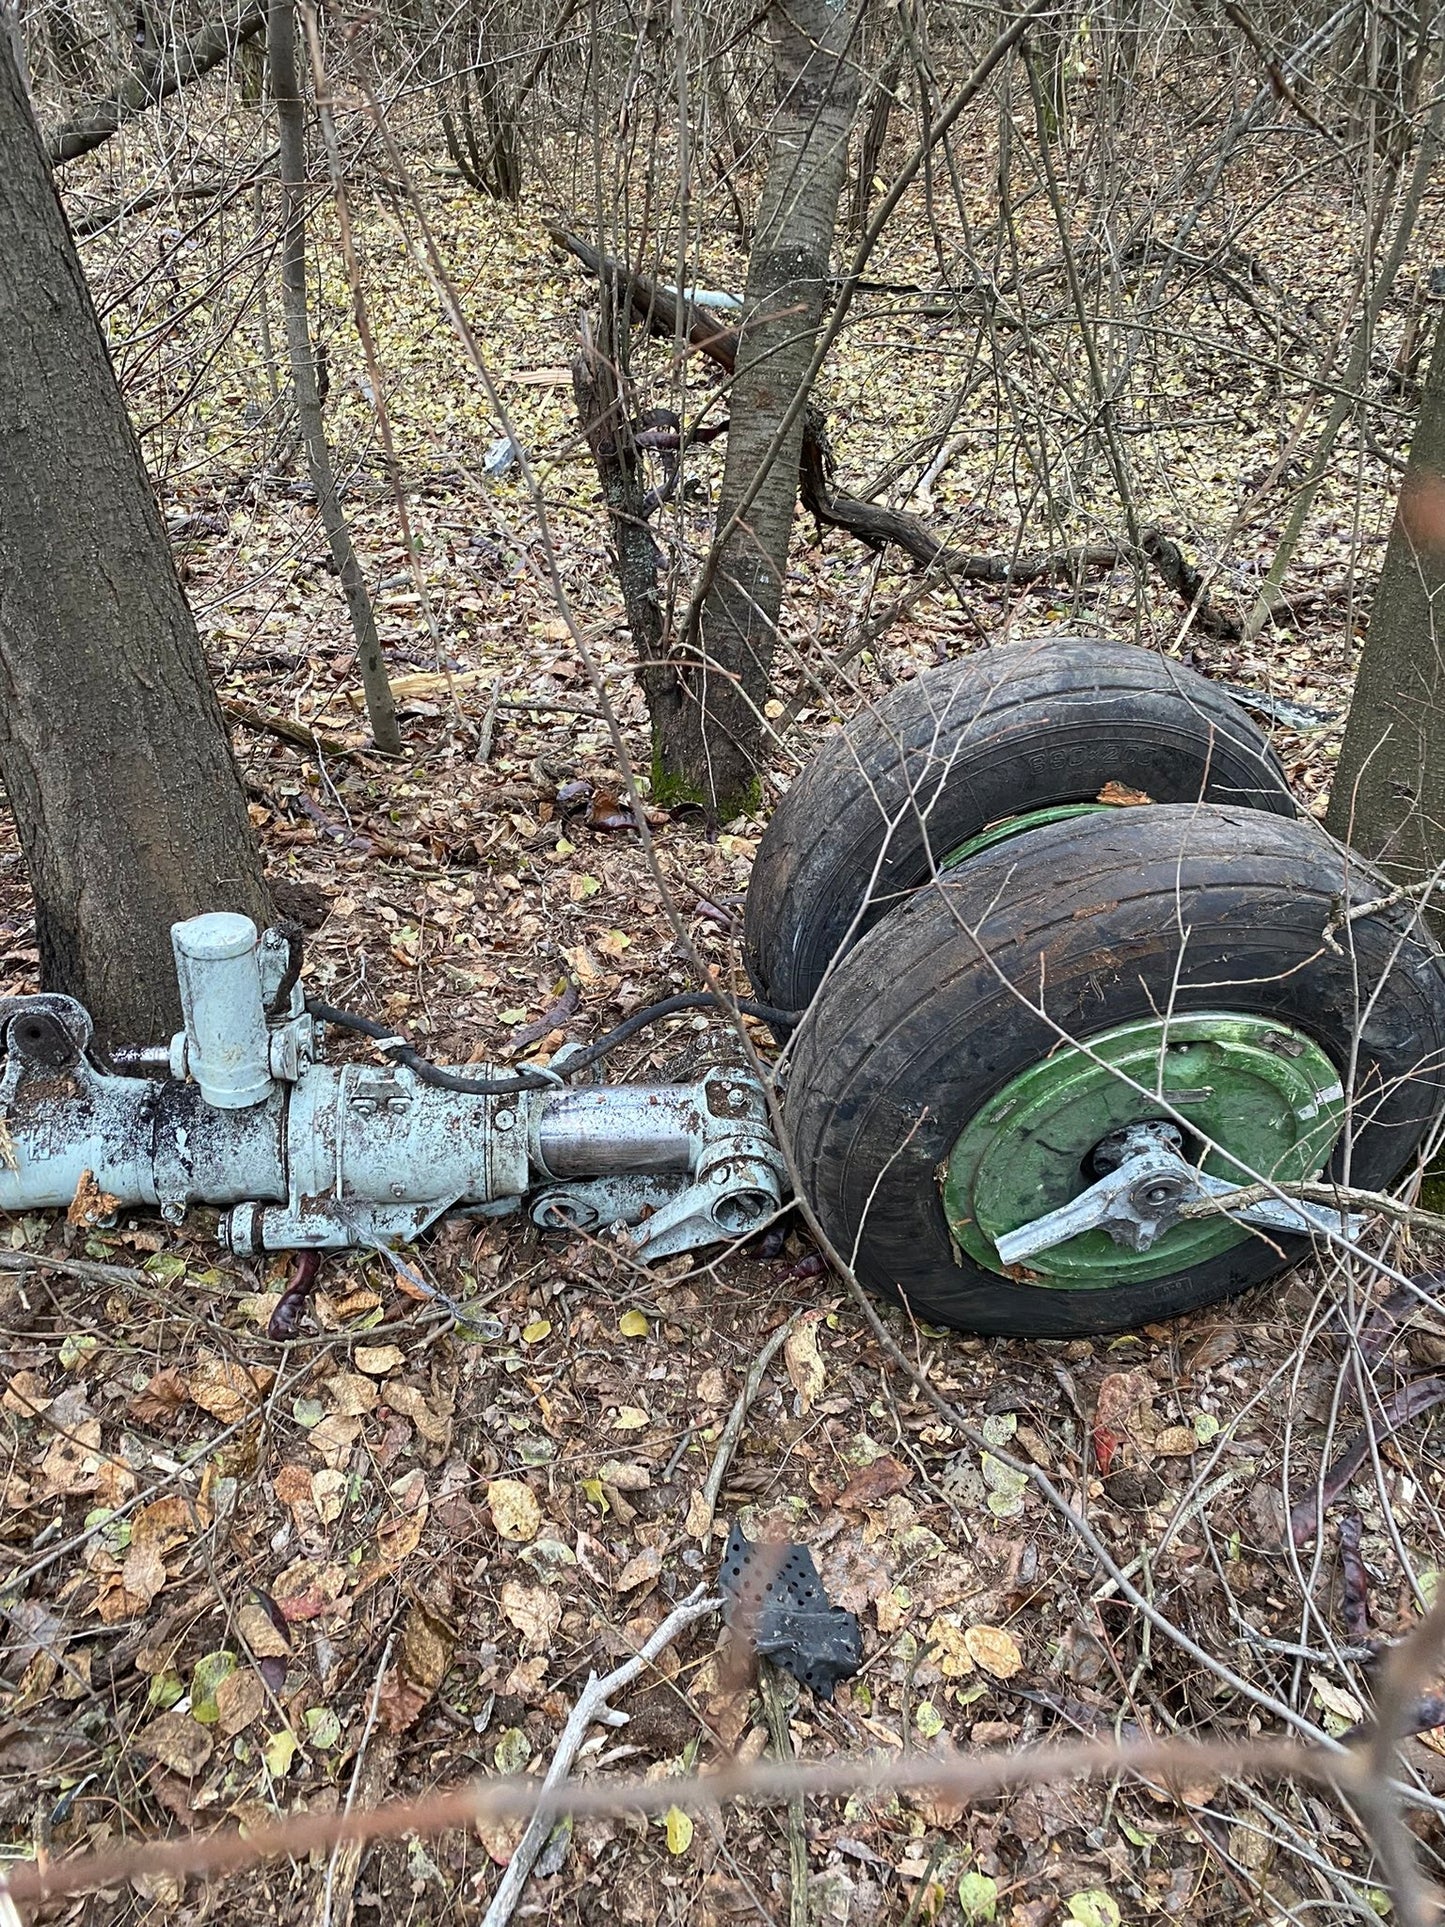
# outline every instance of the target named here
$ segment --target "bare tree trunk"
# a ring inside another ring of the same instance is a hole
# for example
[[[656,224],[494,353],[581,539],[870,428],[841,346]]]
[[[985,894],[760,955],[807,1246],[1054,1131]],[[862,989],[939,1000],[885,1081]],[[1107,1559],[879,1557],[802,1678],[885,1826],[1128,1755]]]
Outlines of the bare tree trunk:
[[[294,0],[269,0],[267,48],[280,142],[283,233],[281,267],[282,300],[288,353],[298,415],[311,481],[351,618],[365,700],[374,743],[383,752],[397,754],[402,747],[393,698],[367,589],[341,506],[323,420],[316,365],[307,316],[305,216],[306,172],[305,121],[296,60]]]
[[[675,723],[685,695],[667,656],[663,609],[658,589],[658,552],[648,520],[643,464],[633,432],[630,387],[620,351],[628,327],[626,294],[614,284],[603,283],[601,324],[595,344],[584,331],[581,349],[571,368],[580,424],[594,458],[610,519],[619,581],[652,727],[655,751]]]
[[[43,985],[77,996],[92,1011],[102,1041],[161,1039],[180,1022],[169,936],[171,922],[204,910],[229,908],[269,922],[272,912],[245,802],[194,622],[176,577],[160,512],[121,398],[7,35],[0,34],[0,514],[0,765],[33,885]]]
[[[875,178],[881,165],[895,94],[902,71],[902,52],[895,50],[890,52],[884,65],[871,84],[863,114],[864,125],[852,203],[852,227],[860,235],[865,231],[871,206]]]
[[[771,10],[778,92],[767,178],[751,250],[744,314],[730,399],[729,447],[718,509],[719,533],[708,561],[700,623],[701,661],[685,674],[688,701],[672,720],[654,770],[654,794],[661,803],[692,800],[723,820],[748,807],[757,795],[756,773],[763,739],[762,709],[769,687],[804,430],[803,409],[783,428],[806,378],[824,305],[832,242],[857,98],[856,63],[847,55],[857,15],[846,0],[778,0]]]
[[[1373,605],[1327,819],[1328,828],[1405,884],[1425,881],[1445,867],[1445,326],[1439,326],[1422,396],[1421,411]]]

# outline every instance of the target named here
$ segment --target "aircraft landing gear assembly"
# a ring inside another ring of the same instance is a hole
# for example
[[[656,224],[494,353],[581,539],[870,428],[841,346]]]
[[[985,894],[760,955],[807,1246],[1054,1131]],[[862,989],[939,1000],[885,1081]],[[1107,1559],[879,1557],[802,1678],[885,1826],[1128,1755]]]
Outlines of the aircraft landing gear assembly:
[[[866,1283],[933,1323],[985,1334],[1059,1336],[1111,1332],[1206,1305],[1288,1269],[1316,1239],[1354,1239],[1362,1221],[1286,1189],[1316,1179],[1372,1190],[1391,1184],[1428,1146],[1445,1102],[1445,961],[1418,909],[1296,811],[1277,760],[1247,715],[1217,688],[1162,656],[1128,646],[1072,641],[998,648],[916,677],[836,733],[786,794],[761,842],[747,899],[744,936],[760,1014],[787,1033],[780,1109],[800,1184],[829,1237]],[[623,1224],[643,1260],[752,1234],[785,1202],[789,1175],[764,1086],[745,1071],[716,1065],[692,1085],[573,1084],[645,1014],[592,1047],[559,1053],[551,1070],[438,1069],[383,1027],[306,999],[295,940],[216,913],[172,932],[186,1027],[168,1044],[98,1055],[84,1009],[53,993],[0,1002],[0,1210],[67,1205],[78,1190],[179,1218],[192,1202],[224,1207],[223,1233],[236,1251],[363,1246],[414,1238],[448,1212],[529,1209],[539,1226],[588,1231]],[[361,1030],[385,1062],[328,1064],[325,1025]]]

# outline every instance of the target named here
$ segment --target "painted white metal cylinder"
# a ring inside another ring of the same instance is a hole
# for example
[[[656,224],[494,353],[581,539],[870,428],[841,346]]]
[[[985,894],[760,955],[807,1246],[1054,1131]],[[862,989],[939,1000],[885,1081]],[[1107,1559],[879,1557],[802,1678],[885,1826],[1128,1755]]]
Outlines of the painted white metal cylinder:
[[[259,967],[257,928],[250,918],[232,913],[209,913],[173,925],[171,933],[185,1026],[185,1067],[209,1105],[219,1109],[242,1109],[264,1101],[271,1090],[269,1039]]]

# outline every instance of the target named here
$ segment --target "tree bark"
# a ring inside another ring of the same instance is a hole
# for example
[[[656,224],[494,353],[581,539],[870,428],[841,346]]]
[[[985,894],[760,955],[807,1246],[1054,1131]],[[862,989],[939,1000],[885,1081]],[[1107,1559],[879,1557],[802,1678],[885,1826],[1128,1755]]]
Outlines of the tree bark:
[[[584,329],[581,350],[572,365],[573,386],[581,428],[594,458],[610,519],[618,577],[651,724],[655,756],[665,736],[676,727],[683,691],[668,657],[663,608],[658,587],[658,550],[647,519],[647,490],[642,460],[633,431],[630,387],[620,353],[628,325],[625,294],[604,286],[601,322],[595,344]]]
[[[341,504],[325,430],[315,356],[311,342],[307,310],[305,211],[306,177],[305,113],[297,69],[294,0],[269,0],[267,51],[279,134],[282,206],[281,288],[286,339],[298,418],[312,484],[351,620],[366,706],[374,743],[383,753],[398,754],[402,746],[393,698],[370,599]]]
[[[1445,325],[1439,325],[1423,392],[1419,418],[1374,601],[1326,822],[1332,833],[1378,863],[1399,883],[1419,883],[1439,874],[1445,863]]]
[[[243,41],[260,31],[266,17],[264,0],[240,0],[179,46],[165,43],[146,56],[141,69],[118,86],[113,94],[86,107],[77,117],[48,133],[45,144],[52,165],[58,166],[96,149],[115,134],[123,123],[177,92],[185,84],[204,75],[230,56]]]
[[[763,735],[763,705],[768,693],[804,433],[802,409],[785,430],[784,422],[806,378],[825,301],[832,243],[857,101],[856,63],[847,55],[857,16],[847,0],[778,0],[771,10],[778,93],[767,176],[753,242],[730,403],[728,450],[718,509],[718,534],[706,568],[710,579],[697,627],[700,656],[695,668],[684,669],[688,702],[680,709],[654,768],[654,794],[660,803],[691,799],[722,821],[753,804]]]
[[[90,1010],[102,1041],[152,1041],[169,1035],[180,1021],[169,936],[171,922],[204,910],[229,909],[268,922],[272,913],[242,791],[194,622],[176,577],[160,512],[109,359],[7,37],[0,36],[0,498],[0,764],[34,888],[42,983],[78,997]]]

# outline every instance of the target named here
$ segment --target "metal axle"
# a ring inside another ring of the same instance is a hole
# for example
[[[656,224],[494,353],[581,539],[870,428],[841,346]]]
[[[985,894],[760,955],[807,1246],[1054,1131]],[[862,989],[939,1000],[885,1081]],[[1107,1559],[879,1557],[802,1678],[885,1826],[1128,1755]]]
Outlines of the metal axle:
[[[91,1018],[77,1001],[54,993],[0,1001],[0,1211],[67,1207],[86,1178],[119,1207],[154,1204],[173,1223],[194,1203],[225,1207],[222,1233],[236,1252],[377,1245],[411,1238],[459,1207],[504,1214],[536,1189],[531,1215],[541,1225],[599,1230],[626,1223],[635,1252],[647,1259],[750,1233],[776,1211],[785,1193],[785,1171],[760,1085],[746,1072],[717,1068],[692,1085],[559,1088],[481,1097],[437,1087],[404,1066],[324,1062],[320,1027],[307,1014],[290,943],[279,931],[259,936],[250,919],[218,912],[175,925],[172,935],[185,1026],[168,1044],[116,1051],[106,1066],[91,1052]],[[509,1078],[506,1067],[465,1066],[462,1074],[477,1081]]]
[[[1184,1205],[1208,1198],[1217,1201],[1229,1216],[1254,1227],[1297,1235],[1324,1234],[1357,1238],[1365,1219],[1301,1201],[1263,1200],[1230,1211],[1227,1199],[1242,1187],[1199,1170],[1181,1156],[1182,1136],[1176,1126],[1163,1122],[1138,1124],[1119,1132],[1101,1161],[1112,1162],[1112,1168],[1070,1202],[996,1239],[997,1255],[1005,1265],[1018,1265],[1091,1229],[1104,1229],[1117,1246],[1143,1253],[1179,1221]]]

